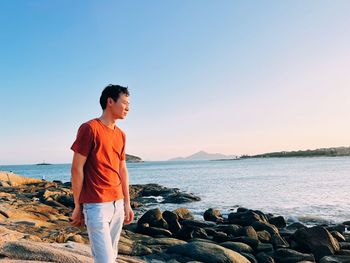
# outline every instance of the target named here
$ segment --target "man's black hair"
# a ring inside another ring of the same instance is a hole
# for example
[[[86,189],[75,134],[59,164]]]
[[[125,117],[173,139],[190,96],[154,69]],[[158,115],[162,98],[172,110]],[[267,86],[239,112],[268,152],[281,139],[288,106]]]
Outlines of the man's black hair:
[[[121,93],[127,95],[125,96],[129,96],[129,92],[127,87],[125,87],[118,85],[109,84],[107,87],[106,86],[102,92],[100,99],[100,104],[103,110],[105,110],[106,109],[107,101],[108,98],[112,98],[115,101],[117,101]]]

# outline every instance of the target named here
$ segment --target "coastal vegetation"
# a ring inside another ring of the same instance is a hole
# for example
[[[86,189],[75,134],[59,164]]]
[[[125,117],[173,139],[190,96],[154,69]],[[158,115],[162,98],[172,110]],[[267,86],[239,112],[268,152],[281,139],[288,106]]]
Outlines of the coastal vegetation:
[[[129,162],[143,162],[141,158],[137,156],[126,154],[126,161]]]
[[[331,157],[346,156],[350,156],[350,147],[333,147],[331,148],[323,148],[312,150],[308,150],[288,151],[284,151],[267,153],[255,155],[242,155],[239,159],[250,158],[270,158],[291,157]]]

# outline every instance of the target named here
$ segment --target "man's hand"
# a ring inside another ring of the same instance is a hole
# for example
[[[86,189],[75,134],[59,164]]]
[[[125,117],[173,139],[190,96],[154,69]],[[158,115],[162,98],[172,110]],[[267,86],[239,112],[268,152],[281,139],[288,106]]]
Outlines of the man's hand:
[[[82,210],[82,207],[79,205],[74,208],[72,215],[70,219],[70,223],[72,226],[79,227],[84,226],[84,218]]]
[[[125,204],[124,205],[124,224],[130,224],[134,219],[134,212],[133,212],[131,207],[129,203]]]

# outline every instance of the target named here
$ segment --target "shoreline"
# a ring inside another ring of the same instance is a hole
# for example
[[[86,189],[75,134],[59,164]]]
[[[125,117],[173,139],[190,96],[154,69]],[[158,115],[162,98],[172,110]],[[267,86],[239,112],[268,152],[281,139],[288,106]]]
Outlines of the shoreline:
[[[220,210],[208,207],[201,218],[194,217],[188,209],[184,208],[183,204],[200,200],[200,198],[188,193],[184,193],[176,188],[168,188],[155,184],[131,185],[130,195],[135,213],[135,221],[129,225],[124,225],[119,246],[122,262],[150,262],[154,260],[178,262],[187,262],[193,260],[200,262],[261,262],[262,252],[264,257],[281,262],[287,257],[293,257],[299,261],[304,260],[313,262],[323,260],[324,255],[312,246],[319,243],[330,251],[327,255],[335,257],[340,253],[349,253],[350,261],[350,221],[334,225],[317,224],[311,228],[299,222],[289,223],[284,217],[242,207],[238,207],[227,215],[223,215]],[[9,176],[0,173],[0,256],[9,259],[45,260],[49,262],[91,262],[88,237],[85,227],[77,228],[69,225],[68,220],[74,204],[69,182],[35,180],[11,174],[12,180],[3,180]],[[178,208],[168,211],[146,207],[151,203],[156,204],[159,195],[165,203],[171,203]],[[47,251],[65,258],[76,259],[72,261],[67,260],[55,261]],[[45,249],[40,251],[33,249],[34,245]],[[23,253],[18,252],[19,247]]]
[[[311,214],[303,213],[293,213],[283,212],[284,208],[268,209],[261,207],[255,207],[250,205],[249,208],[254,209],[261,210],[280,215],[284,216],[289,223],[299,222],[309,226],[320,224],[339,224],[349,219],[350,221],[350,218],[343,216],[343,219],[337,219],[327,218],[327,216],[320,216],[319,214],[309,213]],[[227,215],[236,208],[242,205],[234,204],[230,207],[223,208],[214,204],[208,204],[204,207],[197,209],[191,207],[191,202],[186,202],[185,207],[192,211],[192,212],[196,218],[201,218],[203,214],[208,207],[212,207],[221,210],[223,215]],[[151,208],[158,206],[165,209],[170,205],[172,207],[176,205],[176,202],[166,202],[162,203],[163,199],[160,195],[153,198],[143,198],[142,200],[144,207]],[[30,181],[37,182],[44,180],[34,177],[28,177],[21,175],[16,174],[10,171],[4,171],[0,170],[0,181],[6,181],[6,174],[16,177],[17,176],[20,178],[26,178]],[[45,182],[58,182],[64,184],[69,187],[69,182],[63,182],[59,180],[54,180],[50,181],[44,179]],[[175,189],[181,193],[180,189],[176,188],[170,188],[156,184],[160,188],[162,187],[166,189]],[[139,187],[143,185],[153,185],[152,184],[135,184],[134,187]],[[135,204],[139,207],[141,204]],[[201,202],[205,200],[197,200]],[[157,191],[161,191],[160,189]]]

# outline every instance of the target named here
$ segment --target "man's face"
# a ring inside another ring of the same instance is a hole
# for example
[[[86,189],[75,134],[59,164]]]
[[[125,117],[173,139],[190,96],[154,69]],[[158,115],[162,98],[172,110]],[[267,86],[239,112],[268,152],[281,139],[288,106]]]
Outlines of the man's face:
[[[129,110],[129,97],[122,93],[121,93],[117,101],[112,100],[114,99],[109,99],[110,101],[110,108],[114,119],[124,119],[126,116]]]

